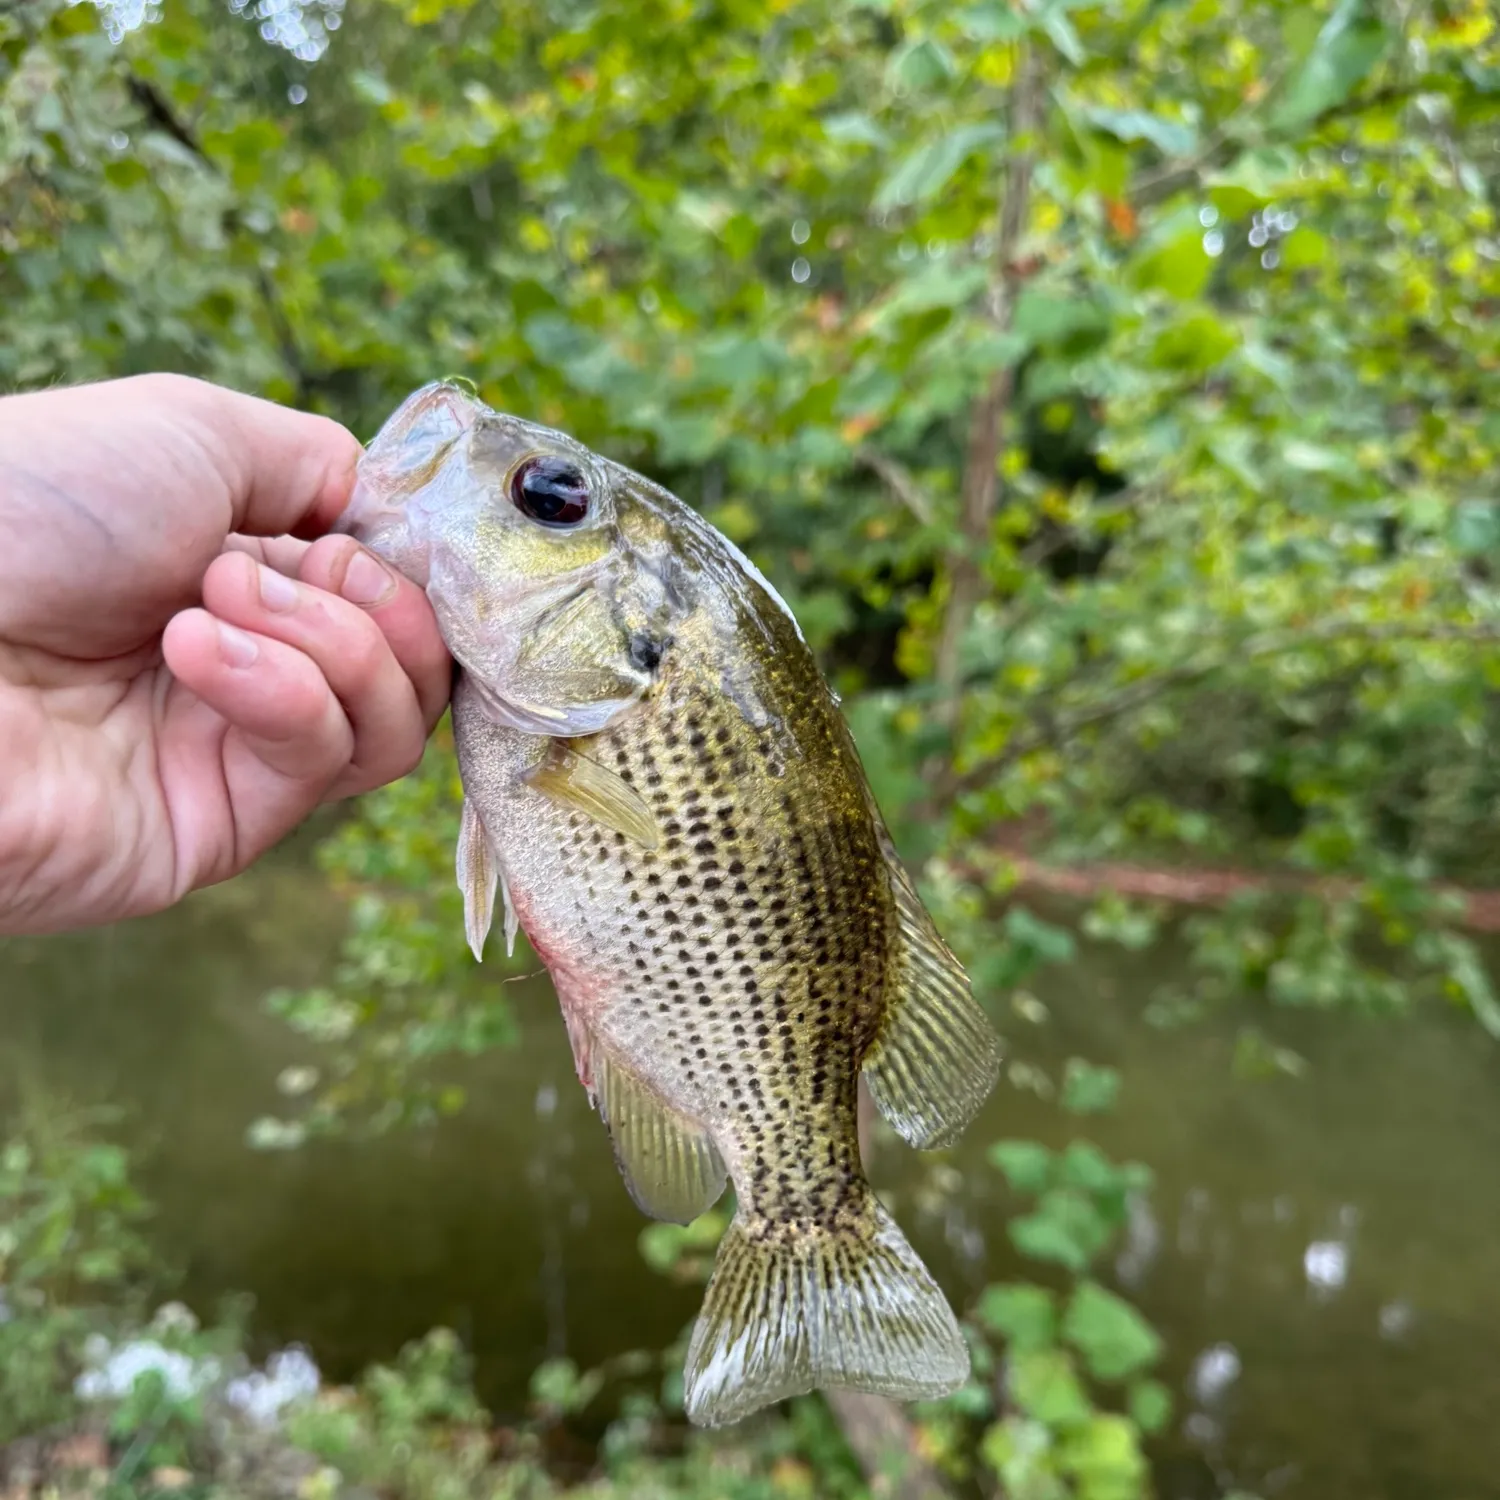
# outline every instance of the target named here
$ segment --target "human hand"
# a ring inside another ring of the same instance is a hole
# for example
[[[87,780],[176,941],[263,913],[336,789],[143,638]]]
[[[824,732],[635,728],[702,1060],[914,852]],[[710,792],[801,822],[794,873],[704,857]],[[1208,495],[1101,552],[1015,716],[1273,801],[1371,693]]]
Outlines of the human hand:
[[[348,501],[360,444],[340,425],[183,377],[154,375],[0,399],[0,921],[0,932],[59,930],[150,912],[243,869],[322,802],[380,786],[411,770],[448,699],[452,668],[425,595],[347,537],[324,535]]]

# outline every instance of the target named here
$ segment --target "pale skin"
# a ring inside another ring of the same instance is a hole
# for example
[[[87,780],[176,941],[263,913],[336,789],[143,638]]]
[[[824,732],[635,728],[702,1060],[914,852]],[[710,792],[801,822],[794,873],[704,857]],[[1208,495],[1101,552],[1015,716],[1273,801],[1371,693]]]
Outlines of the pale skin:
[[[350,498],[360,443],[339,424],[179,376],[152,375],[0,399],[0,934],[78,928],[156,911],[244,869],[321,804],[380,786],[412,770],[448,700],[452,667],[425,595],[347,537],[326,534]]]

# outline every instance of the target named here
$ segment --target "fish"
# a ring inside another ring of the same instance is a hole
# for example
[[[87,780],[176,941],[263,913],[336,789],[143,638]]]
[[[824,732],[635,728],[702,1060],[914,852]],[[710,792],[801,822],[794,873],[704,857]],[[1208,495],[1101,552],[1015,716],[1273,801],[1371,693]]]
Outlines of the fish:
[[[846,1388],[908,1401],[949,1395],[970,1377],[970,1354],[950,1304],[866,1178],[855,1124],[860,1080],[893,1129],[917,1149],[951,1146],[992,1091],[1000,1065],[999,1040],[897,854],[838,704],[788,605],[742,551],[673,493],[561,433],[495,410],[452,381],[435,381],[407,397],[368,446],[340,526],[425,589],[456,667],[451,716],[464,796],[456,860],[469,945],[480,959],[500,901],[508,951],[521,928],[553,979],[580,1080],[607,1126],[620,1172],[638,1208],[655,1219],[687,1224],[714,1207],[732,1180],[735,1205],[686,1351],[685,1414],[697,1426],[726,1426],[773,1402],[817,1389]]]

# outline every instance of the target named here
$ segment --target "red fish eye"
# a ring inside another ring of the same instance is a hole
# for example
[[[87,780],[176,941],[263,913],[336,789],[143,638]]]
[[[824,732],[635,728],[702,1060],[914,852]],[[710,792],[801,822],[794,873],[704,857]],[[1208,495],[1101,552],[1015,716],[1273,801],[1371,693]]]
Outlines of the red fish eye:
[[[568,460],[560,457],[541,457],[528,460],[513,475],[510,488],[512,501],[527,517],[546,525],[562,526],[575,524],[587,517],[590,497],[587,479],[578,467]]]

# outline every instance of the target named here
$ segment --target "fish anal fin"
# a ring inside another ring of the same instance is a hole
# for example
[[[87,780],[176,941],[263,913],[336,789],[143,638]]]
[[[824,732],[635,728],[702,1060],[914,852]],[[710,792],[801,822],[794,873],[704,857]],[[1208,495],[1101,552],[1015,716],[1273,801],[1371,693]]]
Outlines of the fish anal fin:
[[[481,819],[472,801],[464,798],[456,856],[456,881],[463,895],[465,932],[469,946],[476,960],[482,962],[484,945],[493,920],[494,903],[499,879],[499,871]]]
[[[564,741],[554,739],[544,760],[524,777],[528,785],[561,806],[576,810],[652,851],[659,845],[659,834],[653,813],[638,792],[614,772],[598,764]]]
[[[913,1147],[935,1149],[955,1142],[994,1088],[1001,1060],[998,1036],[973,995],[965,970],[940,937],[877,814],[877,821],[896,907],[897,925],[888,960],[885,1013],[880,1031],[863,1061],[864,1079],[877,1108],[898,1133]]]
[[[846,1216],[839,1226],[799,1225],[792,1235],[738,1213],[723,1238],[685,1363],[685,1408],[693,1424],[712,1427],[730,1424],[773,1402],[820,1388],[846,1388],[907,1401],[947,1395],[963,1384],[971,1373],[968,1349],[946,1299],[889,1214],[869,1194],[862,1231]]]
[[[643,1212],[659,1220],[687,1224],[706,1212],[723,1193],[727,1177],[725,1163],[707,1130],[663,1102],[659,1095],[624,1065],[615,1060],[603,1046],[589,1047],[594,1096],[611,1134],[617,1163],[632,1198]]]

